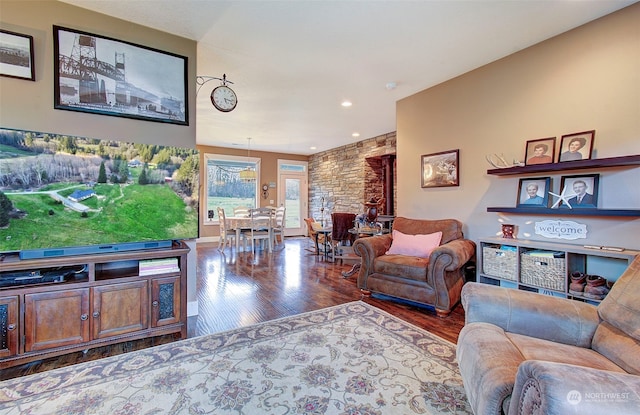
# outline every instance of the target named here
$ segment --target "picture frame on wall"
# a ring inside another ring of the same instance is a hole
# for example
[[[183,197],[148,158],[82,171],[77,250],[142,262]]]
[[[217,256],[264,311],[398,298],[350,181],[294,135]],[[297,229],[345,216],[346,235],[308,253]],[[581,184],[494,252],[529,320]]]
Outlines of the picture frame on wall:
[[[459,186],[459,149],[447,151],[423,155],[421,157],[421,187],[424,188]]]
[[[559,207],[575,209],[584,208],[598,208],[598,202],[599,180],[599,174],[588,174],[584,175],[562,176],[560,188],[565,197]]]
[[[188,57],[108,37],[53,25],[54,45],[54,108],[58,109],[182,125],[188,125]]]
[[[555,152],[556,137],[549,137],[535,140],[530,140],[526,142],[525,155],[525,165],[531,165],[553,163]]]
[[[551,181],[551,177],[542,177],[538,178],[526,178],[520,179],[517,196],[517,207],[528,208],[538,208],[542,207],[544,208],[548,207],[549,197],[549,193]]]
[[[22,79],[26,80],[35,81],[34,50],[34,42],[32,36],[5,30],[0,30],[0,76]]]
[[[566,162],[582,160],[591,160],[593,145],[595,134],[595,130],[581,132],[564,135],[561,138],[558,160],[560,162]]]

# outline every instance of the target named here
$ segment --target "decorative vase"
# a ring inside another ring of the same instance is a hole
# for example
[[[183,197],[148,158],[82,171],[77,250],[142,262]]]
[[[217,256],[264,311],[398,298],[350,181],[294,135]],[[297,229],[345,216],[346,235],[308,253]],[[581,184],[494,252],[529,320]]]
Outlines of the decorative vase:
[[[367,223],[371,225],[375,224],[376,220],[378,216],[378,202],[375,198],[371,198],[369,202],[364,203],[366,208],[365,215],[365,219]]]
[[[503,224],[501,228],[502,230],[502,237],[508,239],[512,239],[514,238],[513,234],[514,234],[515,225],[511,224]]]

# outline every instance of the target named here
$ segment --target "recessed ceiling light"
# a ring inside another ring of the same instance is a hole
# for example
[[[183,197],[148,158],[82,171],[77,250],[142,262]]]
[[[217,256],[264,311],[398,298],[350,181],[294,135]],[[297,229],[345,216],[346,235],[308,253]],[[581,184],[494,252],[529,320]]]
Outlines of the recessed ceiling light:
[[[341,103],[341,105],[344,107],[351,107],[352,105],[352,103],[350,101],[346,100]]]
[[[361,134],[357,132],[353,132],[355,133],[352,133],[352,137],[359,137],[360,135]]]
[[[311,150],[315,150],[318,148],[315,146],[311,146],[310,148]]]

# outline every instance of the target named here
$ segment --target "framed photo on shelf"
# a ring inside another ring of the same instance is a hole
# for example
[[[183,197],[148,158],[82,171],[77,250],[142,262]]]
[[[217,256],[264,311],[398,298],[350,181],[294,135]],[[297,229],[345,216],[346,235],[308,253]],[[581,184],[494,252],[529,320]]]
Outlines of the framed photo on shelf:
[[[599,181],[599,174],[590,174],[586,175],[562,176],[560,188],[563,195],[562,202],[559,207],[562,208],[597,208]]]
[[[0,30],[0,50],[2,55],[0,58],[0,75],[3,76],[28,80],[35,81],[34,53],[33,40],[32,36],[4,30]]]
[[[561,138],[560,149],[558,159],[559,162],[565,162],[581,160],[587,160],[591,159],[593,145],[595,134],[595,130],[591,130],[583,132],[564,135]]]
[[[551,181],[551,177],[542,177],[540,178],[532,178],[520,179],[519,183],[516,207],[531,208],[548,207],[550,185]]]
[[[421,156],[421,188],[427,188],[438,187],[459,186],[459,149],[429,154]]]
[[[53,26],[54,48],[54,108],[59,109],[182,125],[188,125],[187,57],[124,41],[57,26]]]
[[[525,151],[525,165],[529,165],[553,163],[555,152],[556,137],[548,137],[550,138],[545,138],[527,141]]]

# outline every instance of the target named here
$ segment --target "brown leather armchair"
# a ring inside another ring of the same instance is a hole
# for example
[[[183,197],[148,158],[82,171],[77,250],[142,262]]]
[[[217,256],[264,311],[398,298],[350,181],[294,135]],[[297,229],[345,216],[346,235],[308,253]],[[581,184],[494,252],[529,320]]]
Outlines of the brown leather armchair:
[[[354,252],[361,257],[361,266],[358,277],[357,284],[364,294],[378,293],[435,307],[438,316],[446,317],[460,300],[461,290],[464,283],[464,266],[475,255],[475,242],[463,238],[462,223],[454,219],[432,220],[423,220],[398,217],[393,222],[393,229],[408,235],[424,235],[442,231],[441,245],[432,251],[428,258],[386,253],[390,248],[393,240],[391,234],[381,235],[357,239],[354,244]]]

